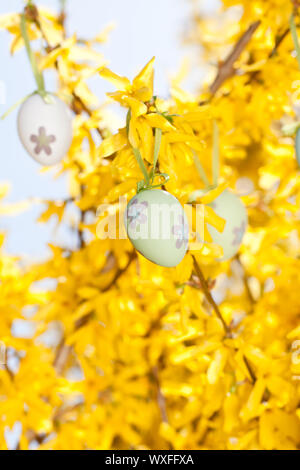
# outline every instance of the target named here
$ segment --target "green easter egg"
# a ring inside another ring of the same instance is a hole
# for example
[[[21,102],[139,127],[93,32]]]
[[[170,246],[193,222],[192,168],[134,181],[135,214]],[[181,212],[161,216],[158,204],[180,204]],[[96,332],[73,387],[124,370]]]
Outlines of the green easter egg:
[[[147,259],[161,266],[168,267],[173,267],[179,264],[185,255],[188,247],[189,231],[188,222],[183,208],[177,199],[172,195],[164,190],[156,189],[142,190],[135,196],[131,200],[128,204],[125,216],[125,223],[128,236],[135,248]]]
[[[226,223],[223,232],[218,232],[214,227],[207,223],[207,228],[212,238],[214,243],[222,247],[223,251],[223,257],[218,261],[223,261],[228,260],[234,256],[238,251],[247,227],[248,219],[247,212],[244,205],[238,196],[228,190],[224,190],[209,206],[213,208],[215,213],[224,219]],[[203,195],[203,191],[199,190],[191,194],[189,201],[192,202]]]

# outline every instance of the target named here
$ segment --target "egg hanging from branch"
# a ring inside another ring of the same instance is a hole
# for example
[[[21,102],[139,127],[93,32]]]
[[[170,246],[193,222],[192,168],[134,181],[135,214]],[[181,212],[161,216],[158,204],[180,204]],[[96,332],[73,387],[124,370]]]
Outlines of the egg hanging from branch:
[[[147,189],[141,191],[129,201],[125,215],[125,224],[128,236],[135,248],[139,252],[146,258],[156,264],[166,267],[173,267],[179,264],[187,252],[189,236],[189,228],[186,215],[179,201],[172,195],[166,191],[158,189]]]
[[[212,202],[208,206],[212,207],[216,214],[225,220],[225,226],[223,232],[219,232],[216,228],[207,223],[207,228],[212,238],[214,243],[222,247],[223,251],[223,257],[218,261],[224,261],[228,260],[237,254],[247,228],[248,218],[246,209],[240,198],[230,191],[226,189]],[[203,191],[199,190],[192,193],[189,199],[190,202],[194,202],[199,197],[203,196]]]
[[[61,161],[67,153],[71,145],[72,139],[72,117],[71,112],[67,105],[55,95],[49,94],[46,99],[40,96],[37,92],[28,98],[22,105],[19,111],[18,118],[18,131],[21,142],[31,157],[40,164],[46,166],[54,165]]]

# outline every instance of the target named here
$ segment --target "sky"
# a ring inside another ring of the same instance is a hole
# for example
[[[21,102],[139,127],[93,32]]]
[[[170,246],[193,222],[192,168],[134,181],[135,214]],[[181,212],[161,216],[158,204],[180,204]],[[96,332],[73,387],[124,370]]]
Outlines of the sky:
[[[169,82],[170,76],[176,72],[189,51],[182,44],[183,34],[189,23],[191,7],[191,0],[67,0],[68,19],[67,24],[68,35],[76,32],[80,37],[91,38],[103,30],[106,25],[113,22],[115,26],[107,43],[101,49],[111,68],[115,72],[132,78],[152,56],[156,56],[155,95],[168,96]],[[29,198],[56,199],[68,197],[67,181],[64,176],[54,180],[52,171],[41,173],[41,168],[24,150],[18,138],[16,125],[17,111],[13,111],[4,121],[0,121],[1,155],[2,163],[0,173],[0,182],[11,182],[11,190],[7,200],[15,202]],[[0,218],[0,230],[7,232],[6,251],[17,255],[21,254],[32,261],[48,255],[48,242],[63,243],[70,235],[64,231],[56,232],[54,223],[37,225],[36,221],[43,208],[40,204],[34,204],[31,208],[17,216]],[[35,89],[35,84],[25,51],[21,50],[11,58],[9,51],[11,38],[7,32],[0,31],[0,55],[1,59],[0,78],[0,116],[12,105]],[[0,15],[15,11],[20,13],[24,4],[24,0],[0,0]],[[112,91],[111,85],[100,78],[93,82],[93,91],[103,100],[107,91]],[[60,0],[36,0],[37,6],[46,6],[57,10]],[[46,77],[48,91],[56,90],[52,77]],[[216,2],[212,0],[206,5],[211,9]]]

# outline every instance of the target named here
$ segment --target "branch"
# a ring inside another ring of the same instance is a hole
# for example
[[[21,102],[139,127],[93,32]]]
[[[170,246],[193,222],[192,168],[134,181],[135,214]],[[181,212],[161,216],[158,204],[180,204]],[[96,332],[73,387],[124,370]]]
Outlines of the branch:
[[[159,371],[157,366],[156,366],[152,368],[151,373],[153,378],[155,382],[156,387],[157,401],[161,416],[162,422],[167,423],[168,423],[167,409],[166,405],[166,401],[161,389],[159,377]]]
[[[116,284],[119,279],[128,269],[133,261],[136,257],[137,256],[135,251],[133,251],[129,254],[129,258],[124,268],[118,268],[113,278],[109,284],[100,291],[104,293],[108,291]],[[86,314],[78,319],[76,321],[74,326],[76,331],[77,330],[86,325],[92,317],[93,316],[93,312],[89,312],[91,313]]]
[[[127,263],[124,268],[118,268],[118,269],[114,276],[112,280],[102,291],[104,293],[111,289],[111,287],[113,287],[121,276],[125,273],[130,266],[132,262],[137,256],[135,250],[130,253]]]
[[[243,359],[246,366],[250,376],[253,384],[255,384],[255,383],[257,379],[255,374],[248,360],[244,354]]]
[[[230,329],[225,322],[219,308],[213,298],[209,289],[207,282],[199,265],[194,256],[192,255],[195,270],[200,282],[205,296],[210,305],[211,305],[217,316],[221,321],[227,336],[230,336]]]
[[[281,35],[277,37],[274,47],[271,52],[270,51],[269,58],[275,57],[274,56],[277,52],[277,50],[281,44],[284,40],[285,38],[289,33],[290,32],[290,28],[287,28]]]
[[[234,65],[250,41],[253,35],[259,26],[261,22],[258,20],[250,25],[246,32],[244,33],[234,47],[233,51],[229,55],[220,67],[216,78],[210,87],[211,94],[215,94],[222,85],[224,81],[231,77],[235,75],[236,69],[235,71]]]
[[[61,375],[63,371],[68,359],[72,349],[71,346],[67,346],[65,343],[65,339],[63,338],[57,348],[56,354],[55,358],[53,362],[53,366],[56,370],[57,374]]]

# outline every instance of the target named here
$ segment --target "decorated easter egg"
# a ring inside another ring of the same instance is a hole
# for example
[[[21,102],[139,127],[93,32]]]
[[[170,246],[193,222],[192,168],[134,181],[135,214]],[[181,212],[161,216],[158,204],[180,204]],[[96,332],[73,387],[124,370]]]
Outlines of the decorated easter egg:
[[[63,159],[70,147],[72,140],[72,119],[71,112],[65,103],[54,95],[50,94],[46,102],[40,95],[36,93],[28,98],[22,105],[19,111],[18,118],[18,131],[21,142],[31,157],[39,163],[46,166],[54,165]]]
[[[247,213],[244,205],[238,196],[228,190],[224,190],[209,206],[213,208],[214,212],[225,220],[225,226],[223,232],[218,232],[214,227],[207,223],[207,228],[212,238],[214,243],[222,247],[223,251],[223,256],[220,261],[230,260],[238,251],[247,227],[248,220]],[[189,198],[190,202],[194,201],[203,194],[203,191],[195,191]]]
[[[125,213],[125,223],[128,236],[135,248],[145,257],[154,263],[166,267],[173,267],[179,264],[185,255],[188,247],[189,231],[188,222],[183,208],[177,199],[172,195],[164,190],[156,189],[148,189],[140,192],[130,200]]]

